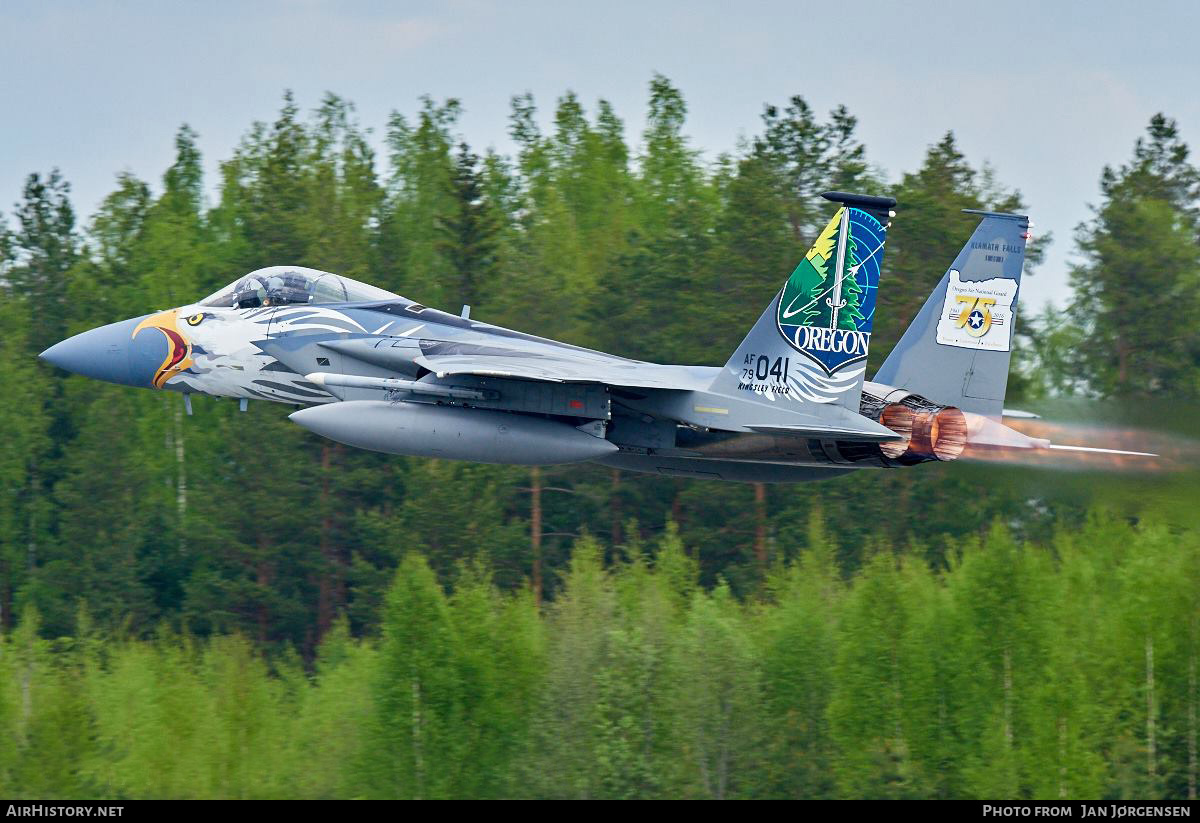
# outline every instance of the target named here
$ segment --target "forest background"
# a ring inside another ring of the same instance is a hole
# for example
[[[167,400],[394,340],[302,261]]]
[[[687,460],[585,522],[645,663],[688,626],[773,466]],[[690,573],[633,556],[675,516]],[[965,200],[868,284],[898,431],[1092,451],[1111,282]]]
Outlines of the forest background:
[[[345,448],[293,427],[283,406],[198,399],[189,418],[177,394],[130,390],[70,377],[35,360],[38,352],[76,331],[192,301],[260,266],[290,263],[338,272],[447,310],[618,354],[661,362],[723,364],[829,216],[824,189],[888,193],[899,201],[885,261],[869,371],[879,365],[975,226],[963,207],[1037,212],[992,169],[963,156],[952,133],[933,135],[922,166],[890,180],[874,166],[848,109],[817,113],[800,97],[765,106],[759,130],[734,152],[709,158],[687,138],[685,97],[665,76],[651,78],[645,132],[631,140],[614,108],[563,94],[546,129],[530,94],[511,99],[512,155],[475,151],[458,132],[459,102],[429,99],[387,122],[382,157],[348,101],[331,94],[305,113],[289,93],[271,120],[251,124],[209,199],[195,132],[179,128],[174,162],[155,185],[124,172],[94,215],[82,220],[58,171],[33,172],[0,228],[0,419],[8,441],[0,465],[0,795],[115,798],[199,796],[1196,797],[1200,570],[1196,474],[1186,460],[1154,473],[1042,470],[991,463],[924,466],[796,486],[718,484],[579,466],[535,470],[389,457]],[[1069,420],[1194,436],[1200,370],[1200,175],[1173,120],[1157,114],[1127,157],[1099,170],[1101,198],[1073,238],[1034,238],[1025,273],[1034,278],[1046,242],[1074,243],[1071,304],[1022,315],[1007,403]]]

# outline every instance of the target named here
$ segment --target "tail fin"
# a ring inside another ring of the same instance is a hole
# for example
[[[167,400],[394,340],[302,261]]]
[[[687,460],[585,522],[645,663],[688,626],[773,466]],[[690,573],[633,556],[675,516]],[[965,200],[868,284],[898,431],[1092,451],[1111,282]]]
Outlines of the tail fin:
[[[837,404],[858,413],[887,229],[895,199],[829,192],[821,196],[842,205],[710,387],[711,391],[738,396],[750,396],[763,402]]]
[[[918,393],[939,404],[953,405],[967,411],[999,418],[1002,414],[1016,313],[1017,297],[1030,225],[1028,216],[972,210],[963,211],[984,216],[982,221],[876,375],[873,381]]]

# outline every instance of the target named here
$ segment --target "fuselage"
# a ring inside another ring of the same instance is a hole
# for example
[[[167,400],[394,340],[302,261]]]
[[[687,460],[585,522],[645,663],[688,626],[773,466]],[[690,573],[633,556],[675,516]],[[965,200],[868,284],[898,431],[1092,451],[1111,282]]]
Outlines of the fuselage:
[[[195,394],[273,401],[301,407],[290,419],[318,434],[357,447],[398,454],[526,465],[592,461],[630,470],[724,480],[779,482],[820,479],[863,468],[892,468],[956,459],[968,449],[1068,449],[1025,435],[1001,423],[1029,220],[1023,215],[976,211],[978,225],[871,381],[865,377],[883,255],[894,199],[828,191],[821,196],[839,206],[830,221],[722,367],[671,365],[637,361],[494,325],[420,305],[394,293],[335,274],[296,266],[276,266],[252,272],[201,301],[83,332],[44,351],[42,359],[78,374],[125,385]]]
[[[544,464],[588,460],[626,469],[700,478],[784,482],[824,478],[857,468],[882,466],[877,444],[843,440],[859,415],[833,408],[833,423],[793,410],[782,394],[776,407],[763,407],[762,398],[711,390],[723,370],[717,367],[656,364],[636,361],[443,312],[365,284],[310,269],[279,267],[253,273],[204,300],[87,331],[46,350],[43,359],[81,375],[136,387],[330,409],[294,413],[293,420],[324,436],[376,451],[503,463]]]

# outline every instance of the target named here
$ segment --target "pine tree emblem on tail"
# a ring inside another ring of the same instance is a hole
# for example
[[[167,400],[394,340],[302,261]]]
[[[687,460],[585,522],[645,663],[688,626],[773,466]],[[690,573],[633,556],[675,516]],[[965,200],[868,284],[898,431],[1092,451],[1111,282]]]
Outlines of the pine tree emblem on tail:
[[[784,285],[777,303],[777,329],[789,345],[822,369],[831,378],[848,366],[867,359],[887,227],[871,214],[858,208],[842,206]]]

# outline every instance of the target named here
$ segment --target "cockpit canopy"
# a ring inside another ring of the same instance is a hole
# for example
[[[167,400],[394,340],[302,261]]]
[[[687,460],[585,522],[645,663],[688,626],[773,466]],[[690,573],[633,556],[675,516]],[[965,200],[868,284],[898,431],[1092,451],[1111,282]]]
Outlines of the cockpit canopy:
[[[198,304],[202,306],[241,309],[298,304],[313,304],[391,300],[399,298],[395,294],[346,277],[304,267],[286,266],[275,266],[257,270],[221,289]]]

